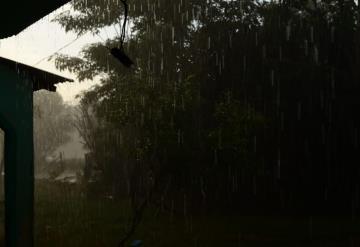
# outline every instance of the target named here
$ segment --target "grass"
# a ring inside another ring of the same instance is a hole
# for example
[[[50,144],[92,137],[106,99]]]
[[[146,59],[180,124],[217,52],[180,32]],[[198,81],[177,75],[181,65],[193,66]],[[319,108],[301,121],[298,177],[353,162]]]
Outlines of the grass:
[[[338,217],[327,218],[323,217],[314,217],[310,222],[310,218],[300,217],[282,217],[248,216],[229,214],[198,215],[191,217],[178,216],[172,217],[166,213],[156,214],[156,210],[151,208],[146,211],[144,219],[133,238],[143,240],[147,246],[156,246],[160,247],[171,246],[175,247],[180,246],[277,246],[355,246],[359,244],[359,221]],[[88,200],[81,195],[81,190],[67,185],[59,184],[38,185],[37,217],[37,246],[48,246],[51,242],[51,246],[116,246],[126,225],[129,215],[129,210],[127,201],[97,200]],[[42,187],[47,188],[47,191],[39,191]]]
[[[139,226],[132,239],[142,239],[145,247],[181,247],[185,246],[202,247],[224,246],[229,247],[269,247],[274,246],[278,247],[285,246],[311,247],[326,246],[353,247],[360,246],[360,221],[354,219],[338,217],[313,217],[311,221],[309,217],[285,217],[245,216],[232,213],[197,215],[185,217],[180,215],[171,217],[168,213],[163,212],[157,213],[155,209],[149,208],[145,213],[143,221]],[[89,247],[102,246],[115,247],[122,237],[130,213],[128,201],[118,201],[107,199],[87,199],[84,195],[80,186],[45,182],[36,182],[35,211],[35,247],[47,246],[60,247],[85,246]]]

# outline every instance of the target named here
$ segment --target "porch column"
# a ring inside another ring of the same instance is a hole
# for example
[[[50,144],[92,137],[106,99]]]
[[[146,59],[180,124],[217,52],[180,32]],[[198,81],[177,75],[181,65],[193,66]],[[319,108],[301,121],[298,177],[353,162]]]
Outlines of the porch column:
[[[0,66],[0,126],[5,132],[5,224],[6,247],[33,247],[33,219],[34,183],[33,160],[33,117],[32,113],[33,101],[33,96],[32,83],[24,77],[4,66]]]

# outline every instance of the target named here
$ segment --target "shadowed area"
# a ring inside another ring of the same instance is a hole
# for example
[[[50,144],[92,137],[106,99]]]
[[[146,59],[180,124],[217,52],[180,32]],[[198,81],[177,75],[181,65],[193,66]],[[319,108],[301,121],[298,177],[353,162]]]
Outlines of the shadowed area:
[[[17,34],[35,22],[66,3],[70,1],[66,0],[35,0],[31,1],[22,0],[18,1],[4,1],[1,3],[0,16],[0,23],[7,23],[1,26],[0,35],[0,39],[8,37]],[[8,14],[12,12],[14,14]],[[13,16],[16,15],[16,18]]]
[[[4,168],[4,141],[5,135],[2,129],[0,127],[0,246],[4,246],[5,235],[4,226],[5,215],[4,212],[4,178],[3,174]]]

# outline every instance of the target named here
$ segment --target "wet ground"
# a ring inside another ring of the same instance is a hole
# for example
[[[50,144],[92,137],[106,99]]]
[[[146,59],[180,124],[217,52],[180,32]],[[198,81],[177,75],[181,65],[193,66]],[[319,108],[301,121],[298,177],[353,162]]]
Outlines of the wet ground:
[[[273,246],[310,247],[329,246],[349,247],[360,246],[360,220],[346,217],[297,217],[253,216],[241,215],[230,212],[187,216],[179,215],[171,215],[156,208],[147,208],[143,221],[131,239],[142,239],[146,246],[164,247],[169,246],[186,246],[203,247],[233,246],[266,247]],[[36,246],[116,246],[123,235],[130,215],[128,201],[116,201],[108,199],[94,199],[90,200],[85,198],[81,188],[74,185],[56,183],[54,184],[38,184],[36,198],[36,225],[35,232]]]
[[[245,216],[227,212],[223,214],[183,216],[172,216],[155,208],[149,208],[146,212],[143,221],[131,239],[141,239],[146,245],[159,247],[172,246],[216,247],[221,246],[240,247],[288,247],[355,247],[360,246],[360,220],[343,217],[287,217]],[[35,246],[90,246],[116,246],[123,235],[130,215],[128,201],[116,201],[109,199],[86,199],[81,186],[71,184],[42,182],[36,184],[35,219]],[[3,224],[0,224],[0,239],[4,238]],[[1,222],[4,223],[3,206],[1,212]]]

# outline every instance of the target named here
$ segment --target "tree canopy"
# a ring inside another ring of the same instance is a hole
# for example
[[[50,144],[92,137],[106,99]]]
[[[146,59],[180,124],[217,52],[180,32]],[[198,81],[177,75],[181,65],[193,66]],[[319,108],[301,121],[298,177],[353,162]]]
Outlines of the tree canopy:
[[[102,75],[101,84],[83,95],[81,103],[84,114],[83,126],[90,138],[85,138],[103,173],[106,190],[120,195],[124,190],[141,198],[148,194],[152,184],[158,187],[155,194],[170,206],[172,202],[191,198],[189,205],[195,210],[200,200],[210,207],[220,204],[235,205],[242,200],[236,195],[250,195],[249,208],[257,200],[264,200],[275,205],[287,205],[288,210],[307,210],[309,206],[302,199],[307,197],[324,204],[328,198],[339,193],[338,188],[346,189],[344,202],[336,202],[334,206],[343,207],[354,195],[354,185],[359,169],[348,162],[357,159],[359,118],[354,109],[359,104],[356,93],[359,88],[359,6],[355,1],[300,1],[152,0],[146,1],[128,0],[130,15],[130,34],[126,37],[125,50],[135,62],[136,70],[125,69],[110,53],[108,48],[119,47],[120,41],[118,37],[84,47],[80,57],[57,56],[56,67],[76,73],[80,81]],[[74,11],[61,14],[55,20],[68,31],[75,31],[80,35],[86,32],[97,34],[102,27],[113,26],[119,32],[124,9],[120,0],[79,0],[71,3]]]

